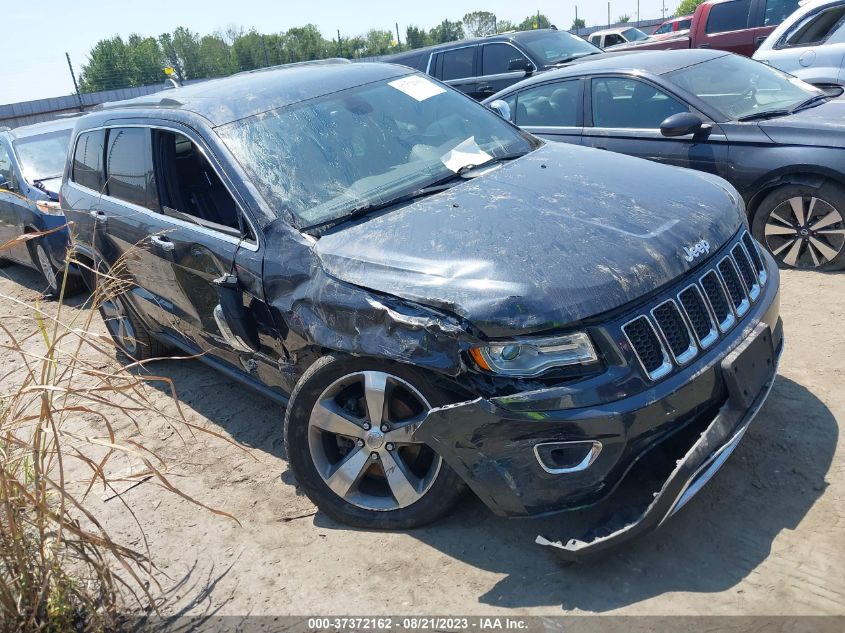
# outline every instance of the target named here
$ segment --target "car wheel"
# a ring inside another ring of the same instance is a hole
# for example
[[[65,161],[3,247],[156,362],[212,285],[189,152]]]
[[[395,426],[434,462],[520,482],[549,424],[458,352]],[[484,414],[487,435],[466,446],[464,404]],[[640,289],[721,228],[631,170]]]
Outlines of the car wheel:
[[[768,249],[781,268],[833,270],[845,267],[845,189],[832,183],[828,183],[819,188],[792,185],[780,187],[769,194],[758,207],[752,222],[752,232],[756,239]]]
[[[75,275],[69,274],[64,277],[64,270],[58,270],[54,267],[48,254],[42,243],[38,241],[34,241],[30,247],[30,255],[35,266],[40,273],[47,285],[45,291],[46,295],[56,298],[60,296],[61,287],[64,283],[64,292],[65,296],[70,296],[80,291],[83,287],[83,283],[81,278]]]
[[[168,348],[152,336],[146,327],[135,314],[122,294],[105,293],[105,296],[100,299],[99,310],[108,331],[119,350],[133,361],[147,360],[153,358],[160,358],[168,353]]]
[[[386,529],[409,529],[432,522],[450,510],[464,490],[463,481],[429,446],[412,440],[412,432],[431,408],[446,403],[444,395],[419,372],[407,366],[373,360],[326,355],[310,367],[295,388],[286,411],[284,435],[289,464],[299,484],[318,508],[333,519],[356,527]]]

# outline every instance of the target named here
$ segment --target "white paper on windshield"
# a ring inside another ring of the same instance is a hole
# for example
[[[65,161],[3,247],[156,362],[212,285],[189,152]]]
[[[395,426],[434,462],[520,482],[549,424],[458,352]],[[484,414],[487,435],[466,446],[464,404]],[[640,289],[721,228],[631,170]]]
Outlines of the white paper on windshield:
[[[456,173],[463,168],[470,166],[479,166],[487,162],[491,161],[493,157],[480,148],[476,142],[473,135],[442,156],[440,160],[448,169]]]
[[[389,82],[388,85],[404,93],[418,101],[423,101],[429,98],[445,92],[444,88],[423,77],[415,75],[411,75]]]

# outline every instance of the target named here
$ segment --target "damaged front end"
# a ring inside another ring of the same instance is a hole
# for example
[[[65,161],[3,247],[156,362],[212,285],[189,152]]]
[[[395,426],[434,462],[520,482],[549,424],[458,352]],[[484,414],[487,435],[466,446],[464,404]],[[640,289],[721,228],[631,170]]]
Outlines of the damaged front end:
[[[633,377],[640,365],[623,332],[632,315],[623,315],[597,329],[623,353],[619,366],[611,362],[603,374],[583,381],[499,398],[480,398],[431,411],[414,436],[434,448],[494,513],[504,516],[535,516],[594,506],[605,516],[583,534],[537,536],[537,541],[570,562],[603,550],[663,524],[698,492],[733,452],[773,385],[782,348],[782,325],[779,318],[778,273],[772,262],[767,260],[755,286],[748,292],[756,297],[738,320],[706,349],[697,349],[695,359],[681,364],[673,358],[669,372],[658,379],[639,382]],[[651,301],[660,306],[666,299],[661,295]],[[665,296],[678,296],[679,288],[672,288]]]

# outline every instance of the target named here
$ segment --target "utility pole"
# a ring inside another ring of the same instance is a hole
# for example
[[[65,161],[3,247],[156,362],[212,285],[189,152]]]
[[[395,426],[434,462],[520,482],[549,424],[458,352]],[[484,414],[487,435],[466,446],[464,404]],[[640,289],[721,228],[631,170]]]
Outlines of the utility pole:
[[[396,39],[397,43],[397,47],[401,52],[401,40],[400,40],[398,23],[399,22],[395,23],[396,33],[397,38]]]
[[[666,13],[666,9],[665,0],[663,0],[662,7],[662,16],[665,21]]]
[[[611,4],[612,3],[608,2],[607,17],[607,24],[610,25],[611,23]]]
[[[338,56],[342,58],[342,47],[340,30],[338,28],[337,32],[338,42]]]
[[[641,26],[640,25],[640,1],[638,0],[637,3],[637,27]]]
[[[538,8],[537,15],[537,27],[538,29],[541,28],[540,17],[540,12]]]
[[[66,57],[68,65],[73,82],[78,101],[78,105],[80,112],[84,112],[83,104],[80,91],[77,82],[72,64],[68,53],[66,51]]]
[[[575,17],[576,35],[580,34],[580,29],[578,21],[578,7],[579,6],[575,5]]]
[[[269,67],[270,66],[264,34],[261,35],[261,40],[263,52],[264,59],[265,63],[265,67]]]

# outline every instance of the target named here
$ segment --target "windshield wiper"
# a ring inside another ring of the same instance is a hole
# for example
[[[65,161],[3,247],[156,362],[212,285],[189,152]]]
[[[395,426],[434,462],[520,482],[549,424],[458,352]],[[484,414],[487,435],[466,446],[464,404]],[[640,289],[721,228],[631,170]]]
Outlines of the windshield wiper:
[[[778,110],[771,110],[754,113],[738,118],[737,121],[744,122],[786,116],[792,114],[792,110],[780,109]]]
[[[599,52],[588,52],[586,53],[576,54],[553,61],[547,65],[552,66],[562,65],[584,57],[599,54]]]
[[[429,184],[422,188],[386,201],[369,203],[353,209],[341,216],[302,228],[302,232],[313,233],[321,233],[340,224],[380,211],[403,204],[409,203],[419,199],[448,189],[457,181],[464,179],[467,172],[498,162],[513,160],[525,155],[527,152],[501,156],[477,165],[473,164],[464,165],[455,172],[450,174],[442,179]]]
[[[831,96],[823,94],[821,95],[816,95],[807,99],[792,109],[790,113],[793,114],[802,110],[813,106],[823,101],[827,101]]]

